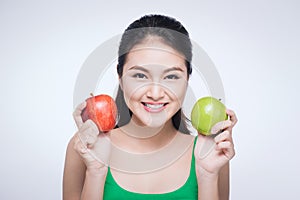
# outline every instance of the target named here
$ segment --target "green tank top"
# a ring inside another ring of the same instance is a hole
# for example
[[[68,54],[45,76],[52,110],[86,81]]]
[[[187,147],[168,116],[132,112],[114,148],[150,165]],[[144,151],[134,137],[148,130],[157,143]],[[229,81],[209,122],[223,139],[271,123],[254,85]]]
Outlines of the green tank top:
[[[197,200],[198,198],[198,187],[196,174],[195,167],[195,162],[194,153],[192,153],[191,165],[190,169],[190,173],[188,178],[184,185],[174,191],[160,194],[147,194],[132,192],[126,190],[117,184],[118,183],[114,180],[109,167],[108,170],[106,180],[104,188],[104,194],[103,199],[106,200],[118,200],[122,199],[129,200],[160,200],[158,199],[167,200],[171,199],[182,200]],[[196,138],[195,137],[194,144],[194,148],[195,146]]]

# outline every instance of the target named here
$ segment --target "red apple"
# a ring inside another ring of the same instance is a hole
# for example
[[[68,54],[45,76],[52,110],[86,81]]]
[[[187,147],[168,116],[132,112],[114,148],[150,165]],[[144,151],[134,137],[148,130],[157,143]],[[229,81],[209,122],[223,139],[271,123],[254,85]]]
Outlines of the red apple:
[[[99,94],[101,95],[94,96],[91,94],[93,96],[86,100],[87,104],[85,108],[82,112],[81,114],[83,122],[84,122],[89,119],[91,119],[97,126],[100,132],[107,132],[111,130],[115,127],[117,120],[117,113],[118,113],[116,104],[113,98],[108,95],[104,94]]]

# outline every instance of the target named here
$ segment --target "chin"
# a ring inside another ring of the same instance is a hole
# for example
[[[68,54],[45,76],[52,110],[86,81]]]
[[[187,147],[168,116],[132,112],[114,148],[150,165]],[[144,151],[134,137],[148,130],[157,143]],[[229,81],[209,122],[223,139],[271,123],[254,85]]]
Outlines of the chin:
[[[172,117],[176,112],[175,113],[176,110],[173,104],[167,104],[162,107],[164,108],[154,110],[154,109],[145,108],[146,106],[142,104],[141,105],[143,106],[138,106],[134,107],[137,109],[132,109],[133,112],[135,117],[134,116],[134,120],[138,125],[143,126],[145,126],[153,128],[159,128],[165,126],[165,125]]]
[[[160,113],[141,113],[138,115],[137,116],[142,124],[145,126],[153,128],[159,128],[165,126],[166,123],[170,120],[170,116],[168,116],[168,113],[164,112]]]

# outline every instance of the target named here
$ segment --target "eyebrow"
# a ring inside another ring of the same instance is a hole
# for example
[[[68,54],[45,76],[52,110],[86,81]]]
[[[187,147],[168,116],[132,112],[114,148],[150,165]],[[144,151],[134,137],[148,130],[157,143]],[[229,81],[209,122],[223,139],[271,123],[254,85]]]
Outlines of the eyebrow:
[[[140,70],[148,73],[150,71],[145,68],[141,66],[133,66],[128,69],[130,70]],[[184,72],[184,70],[182,68],[178,67],[173,67],[169,68],[165,70],[164,69],[164,73],[166,73],[172,71],[179,71]]]
[[[184,72],[184,70],[182,68],[178,67],[171,67],[173,68],[169,68],[165,70],[164,69],[164,73],[172,71],[179,71]]]
[[[140,70],[145,72],[149,72],[146,68],[139,66],[133,66],[128,69],[129,70]]]

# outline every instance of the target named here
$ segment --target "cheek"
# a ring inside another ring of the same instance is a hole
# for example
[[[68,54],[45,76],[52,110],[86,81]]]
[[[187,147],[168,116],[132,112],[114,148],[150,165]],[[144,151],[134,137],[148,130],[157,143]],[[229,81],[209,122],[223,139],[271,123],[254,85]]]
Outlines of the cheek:
[[[133,103],[133,101],[137,101],[137,100],[141,99],[141,98],[146,91],[145,88],[145,83],[140,83],[135,81],[129,80],[128,81],[125,77],[122,81],[123,87],[122,85],[125,100],[127,104],[128,105]]]
[[[167,90],[168,94],[173,100],[178,102],[179,105],[183,105],[182,104],[184,100],[187,88],[187,82],[185,81],[177,81],[179,82],[171,83],[164,83],[164,85]]]

